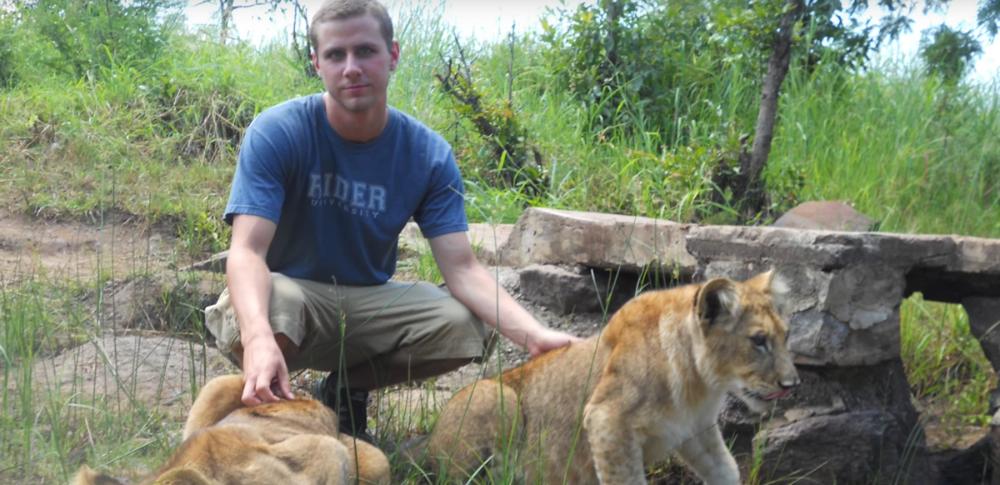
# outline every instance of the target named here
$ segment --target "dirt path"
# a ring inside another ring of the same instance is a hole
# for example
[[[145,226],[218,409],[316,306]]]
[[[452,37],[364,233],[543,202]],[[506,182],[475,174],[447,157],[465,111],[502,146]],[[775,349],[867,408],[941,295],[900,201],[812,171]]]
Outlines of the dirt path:
[[[112,224],[97,226],[76,222],[46,221],[0,210],[0,285],[16,283],[41,276],[54,281],[64,280],[81,281],[93,280],[100,274],[117,279],[140,272],[154,272],[166,267],[176,259],[175,240],[172,236],[135,224]]]

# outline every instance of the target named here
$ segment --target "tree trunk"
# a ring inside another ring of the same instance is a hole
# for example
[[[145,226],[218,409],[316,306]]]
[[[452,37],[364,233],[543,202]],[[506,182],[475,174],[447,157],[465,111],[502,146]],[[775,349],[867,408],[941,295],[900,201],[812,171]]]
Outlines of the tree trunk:
[[[755,130],[755,135],[749,155],[744,151],[740,158],[740,171],[733,195],[742,216],[745,220],[750,220],[765,209],[767,204],[766,192],[762,174],[770,153],[778,106],[780,88],[788,71],[793,41],[793,33],[795,24],[801,17],[805,9],[804,0],[789,0],[779,26],[763,83],[761,98]]]
[[[609,71],[612,75],[617,73],[619,66],[621,62],[618,54],[620,31],[621,27],[622,5],[620,0],[605,0],[600,3],[606,14],[607,27],[607,36],[605,39],[605,45],[607,60],[610,67]]]
[[[220,44],[226,44],[234,9],[234,0],[219,0],[220,30],[219,34],[220,36]]]

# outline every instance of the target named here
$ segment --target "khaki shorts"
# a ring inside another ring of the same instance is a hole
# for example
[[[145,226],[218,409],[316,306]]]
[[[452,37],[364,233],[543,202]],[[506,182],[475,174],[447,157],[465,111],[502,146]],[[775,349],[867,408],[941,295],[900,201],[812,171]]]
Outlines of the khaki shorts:
[[[463,305],[443,289],[426,282],[389,282],[382,285],[358,287],[329,284],[291,278],[272,272],[272,291],[269,309],[271,326],[275,333],[284,333],[299,349],[287,362],[289,370],[312,369],[327,371],[351,368],[364,363],[376,363],[387,368],[412,367],[435,360],[458,359],[481,360],[492,346],[493,333]],[[219,350],[233,359],[240,342],[240,331],[226,288],[216,304],[206,308],[206,326],[215,338]]]

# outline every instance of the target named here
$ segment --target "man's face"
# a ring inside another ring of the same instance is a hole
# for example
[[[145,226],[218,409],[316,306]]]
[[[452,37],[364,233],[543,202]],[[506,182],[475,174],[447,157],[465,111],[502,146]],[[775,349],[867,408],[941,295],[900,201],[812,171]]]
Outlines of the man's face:
[[[386,43],[381,34],[377,20],[369,14],[350,18],[325,22],[317,26],[317,46],[312,58],[315,67],[336,106],[352,113],[362,113],[376,107],[385,107],[386,95],[390,74],[396,67],[399,55],[398,45],[393,41],[391,48],[387,48]]]

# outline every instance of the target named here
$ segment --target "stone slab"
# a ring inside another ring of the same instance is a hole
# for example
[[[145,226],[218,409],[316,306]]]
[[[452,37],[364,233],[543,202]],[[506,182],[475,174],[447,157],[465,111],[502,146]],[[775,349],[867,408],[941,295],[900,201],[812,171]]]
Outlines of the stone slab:
[[[513,228],[513,224],[501,224],[473,223],[469,226],[468,236],[471,244],[481,263],[488,265],[498,265],[497,258],[500,249],[506,245]],[[427,242],[416,223],[410,222],[405,226],[399,237],[400,251],[419,251],[427,247]]]
[[[821,231],[766,227],[716,226],[690,226],[686,236],[686,249],[702,264],[712,261],[733,261],[754,262],[760,265],[800,264],[812,266],[827,271],[858,265],[878,265],[900,271],[905,275],[904,297],[920,291],[925,299],[957,303],[967,297],[1000,297],[1000,240],[947,235],[923,235]]]
[[[514,227],[507,245],[502,248],[499,263],[521,268],[530,264],[579,265],[610,269],[640,270],[654,266],[685,274],[693,273],[696,262],[685,249],[684,237],[690,225],[643,217],[537,208],[529,208],[522,215]]]

